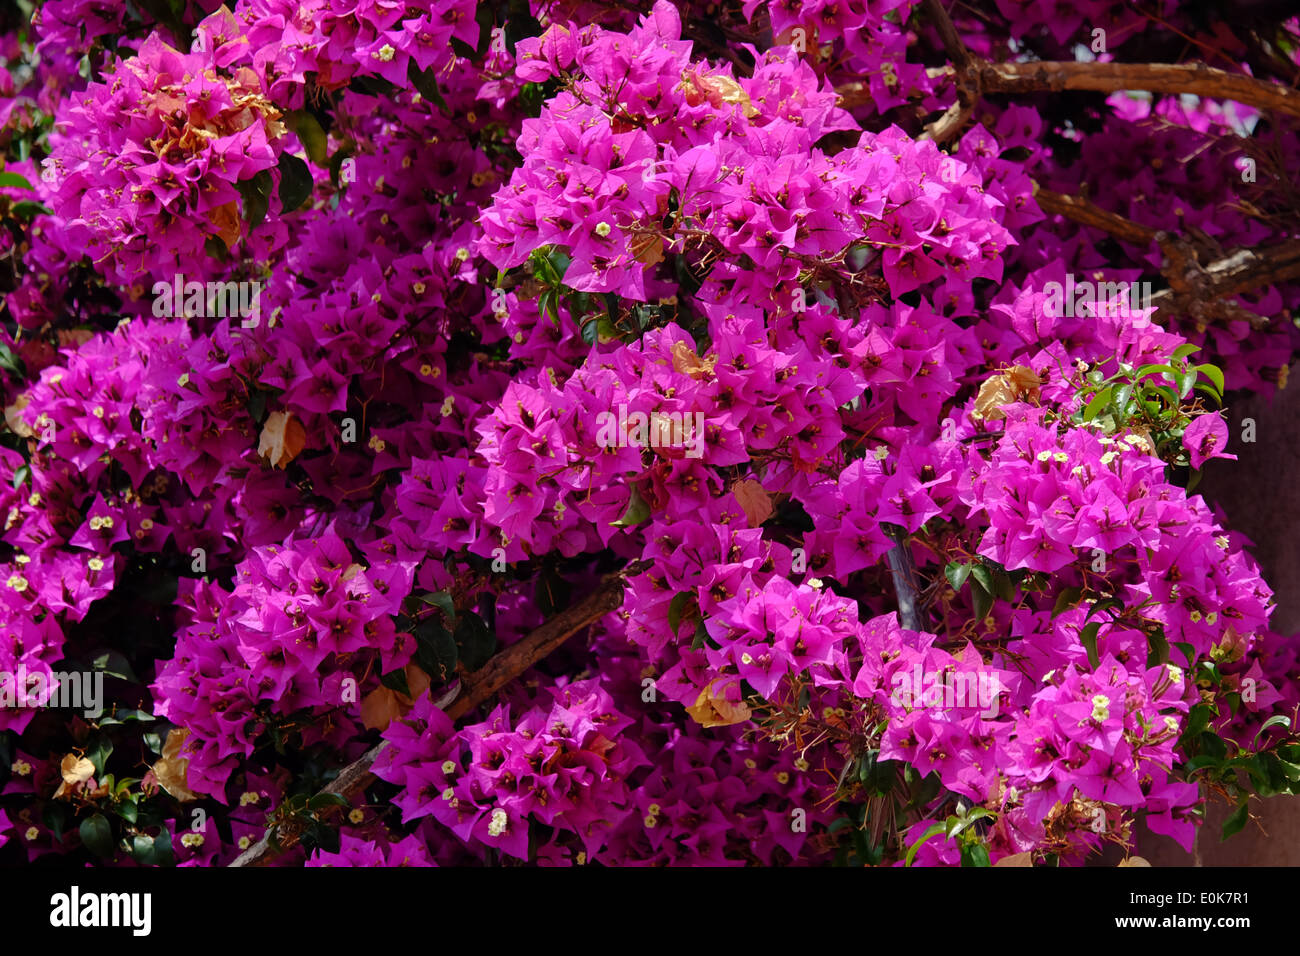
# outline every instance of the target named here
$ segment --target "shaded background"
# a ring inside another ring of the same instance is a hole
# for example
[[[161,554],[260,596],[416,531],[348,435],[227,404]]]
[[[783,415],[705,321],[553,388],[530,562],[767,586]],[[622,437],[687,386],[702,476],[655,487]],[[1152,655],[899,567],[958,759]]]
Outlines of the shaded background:
[[[1300,495],[1291,493],[1300,480],[1300,388],[1292,387],[1279,391],[1271,402],[1257,395],[1230,402],[1225,414],[1231,432],[1227,452],[1238,456],[1238,462],[1218,460],[1207,463],[1202,483],[1195,491],[1224,510],[1228,526],[1249,536],[1256,545],[1251,549],[1268,584],[1273,588],[1277,605],[1271,617],[1272,630],[1284,636],[1300,632],[1300,521]],[[1156,866],[1248,866],[1253,865],[1300,866],[1300,797],[1281,796],[1250,801],[1252,820],[1243,831],[1224,843],[1220,841],[1221,826],[1231,808],[1220,800],[1207,806],[1206,825],[1198,830],[1194,855],[1185,853],[1172,839],[1139,829],[1138,852]],[[1252,417],[1256,424],[1255,443],[1242,443],[1242,421]]]

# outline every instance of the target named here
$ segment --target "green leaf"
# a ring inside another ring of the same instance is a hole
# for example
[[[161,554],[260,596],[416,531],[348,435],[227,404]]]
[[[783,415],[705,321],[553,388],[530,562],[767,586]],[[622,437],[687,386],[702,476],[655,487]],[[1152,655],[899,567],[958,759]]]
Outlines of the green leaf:
[[[116,848],[111,825],[107,818],[102,813],[95,813],[80,823],[79,831],[82,842],[96,856],[107,859],[113,856]]]
[[[617,521],[611,522],[612,527],[624,528],[635,527],[649,520],[651,514],[649,506],[641,496],[636,486],[632,485],[630,489],[630,498],[624,514]]]
[[[60,801],[46,801],[42,811],[42,821],[53,834],[56,842],[62,842],[65,827],[67,820],[67,805]]]
[[[971,566],[971,573],[977,583],[987,592],[991,594],[995,591],[991,572],[989,568],[981,563]]]
[[[1085,617],[1085,621],[1091,619],[1095,614],[1099,614],[1109,608],[1114,607],[1123,608],[1123,601],[1117,598],[1109,597],[1095,602],[1091,605]]]
[[[692,644],[692,649],[697,650],[701,649],[705,646],[709,636],[704,620],[701,618],[697,622]]]
[[[1186,397],[1192,390],[1196,382],[1197,374],[1195,370],[1190,370],[1177,376],[1177,393],[1179,397]]]
[[[449,630],[436,621],[426,620],[413,633],[416,640],[416,662],[433,679],[439,681],[447,681],[455,671],[459,656],[457,641]]]
[[[485,665],[495,652],[497,644],[497,638],[480,616],[472,612],[465,612],[458,621],[454,635],[459,657],[469,671],[475,671]]]
[[[992,569],[993,592],[998,598],[1009,603],[1015,601],[1016,587],[1008,573],[1001,567]]]
[[[18,467],[13,474],[11,481],[13,488],[17,489],[31,478],[31,469],[29,465],[25,464]]]
[[[695,600],[695,594],[691,592],[682,592],[674,596],[670,604],[668,612],[668,622],[672,635],[676,638],[683,614],[689,604]]]
[[[1225,380],[1223,372],[1216,366],[1209,364],[1203,364],[1195,367],[1194,371],[1199,373],[1210,380],[1216,390],[1219,397],[1222,397],[1225,390]]]
[[[0,343],[0,368],[19,377],[26,377],[25,362],[5,344]]]
[[[1068,587],[1062,589],[1058,595],[1053,608],[1052,615],[1053,619],[1076,605],[1082,597],[1082,589],[1077,587]]]
[[[1119,386],[1115,391],[1114,396],[1114,406],[1118,415],[1122,417],[1127,417],[1128,413],[1127,409],[1133,395],[1134,389],[1134,385],[1130,383]]]
[[[123,800],[116,804],[115,810],[118,815],[127,822],[134,825],[138,819],[138,807],[134,798]]]
[[[1185,343],[1175,349],[1172,355],[1172,360],[1176,361],[1180,359],[1184,358],[1201,350],[1201,347],[1190,343]]]
[[[408,78],[419,94],[446,115],[451,115],[451,111],[442,94],[436,82],[434,69],[430,67],[422,71],[418,68],[413,58],[408,64]]]
[[[283,215],[293,211],[304,204],[311,195],[314,184],[310,169],[306,162],[284,151],[280,156],[279,163],[281,178],[278,193]]]
[[[539,313],[558,328],[560,324],[558,310],[558,304],[560,297],[560,289],[553,287],[548,287],[541,292],[538,303]]]
[[[31,220],[37,215],[48,215],[52,214],[52,210],[47,206],[39,202],[27,200],[23,200],[13,204],[10,211],[16,216],[26,220]]]
[[[404,668],[395,670],[379,675],[380,683],[385,687],[393,691],[411,697],[411,692]],[[417,664],[420,662],[417,654]]]
[[[1248,821],[1249,816],[1247,803],[1244,799],[1223,824],[1221,841],[1226,840],[1242,830]]]
[[[34,191],[34,187],[24,176],[11,172],[5,171],[0,173],[0,187],[19,188]]]
[[[1194,666],[1196,655],[1195,647],[1190,642],[1173,642],[1172,646],[1178,648],[1184,655],[1187,661],[1187,667],[1190,668]]]
[[[223,261],[229,257],[229,252],[223,240],[217,236],[209,236],[204,241],[204,250],[207,255],[220,261]]]
[[[264,169],[258,172],[253,178],[235,183],[244,201],[244,218],[250,232],[263,222],[269,209],[269,199],[274,180],[269,171]]]
[[[982,842],[970,845],[963,846],[961,852],[961,867],[987,867],[991,865],[987,848]]]
[[[1260,727],[1253,739],[1252,743],[1252,747],[1256,745],[1262,735],[1270,728],[1274,726],[1281,726],[1290,730],[1291,723],[1290,718],[1283,714],[1276,714],[1267,719]]]
[[[991,611],[993,602],[992,595],[976,580],[972,580],[972,595],[974,616],[977,621],[983,621]]]
[[[325,167],[328,162],[328,137],[317,118],[308,110],[295,110],[285,116],[285,124],[298,136],[310,160],[318,166]]]
[[[980,819],[994,816],[992,812],[985,808],[974,808],[968,815],[963,818],[959,819],[955,825],[949,829],[949,836],[956,837],[969,827]]]
[[[1190,775],[1206,767],[1218,767],[1220,763],[1220,759],[1212,755],[1204,754],[1200,754],[1190,759],[1183,765],[1183,769],[1186,774]]]
[[[970,575],[972,567],[970,564],[962,562],[952,562],[947,565],[945,569],[945,576],[955,591],[960,591],[968,576]]]
[[[140,682],[124,655],[117,651],[109,650],[100,653],[92,659],[92,667],[94,671],[101,671],[107,675],[115,677],[135,683]]]
[[[1176,749],[1184,749],[1187,742],[1196,738],[1206,730],[1212,717],[1217,715],[1217,709],[1207,703],[1200,703],[1192,706],[1190,710]]]
[[[1087,652],[1088,661],[1094,670],[1099,666],[1099,657],[1097,647],[1098,634],[1101,622],[1092,622],[1084,627],[1080,633],[1080,642]]]
[[[438,606],[449,623],[455,623],[456,613],[454,602],[449,591],[444,589],[438,592],[426,592],[417,596],[418,600],[428,605]]]
[[[1166,364],[1146,364],[1138,368],[1130,377],[1131,381],[1135,382],[1139,382],[1150,374],[1159,374],[1162,378],[1166,376],[1175,377],[1177,373],[1173,366]]]
[[[341,794],[328,792],[317,794],[311,797],[307,804],[307,809],[314,813],[333,807],[346,807],[350,805],[349,799]]]
[[[256,422],[260,424],[262,422],[267,400],[267,393],[259,390],[254,392],[250,397],[246,407],[251,418]]]
[[[85,757],[92,762],[95,768],[96,775],[102,775],[104,771],[107,760],[114,750],[113,744],[105,733],[96,733],[90,739],[85,750]]]
[[[1090,422],[1102,412],[1109,402],[1113,391],[1113,385],[1106,385],[1097,391],[1084,408],[1082,418],[1083,422]]]
[[[1148,635],[1149,651],[1147,661],[1147,667],[1154,667],[1169,662],[1170,648],[1163,627],[1156,627]]]
[[[929,828],[917,841],[908,848],[904,859],[905,867],[911,866],[917,852],[923,844],[936,835],[945,834],[947,828],[946,823],[936,823]]]

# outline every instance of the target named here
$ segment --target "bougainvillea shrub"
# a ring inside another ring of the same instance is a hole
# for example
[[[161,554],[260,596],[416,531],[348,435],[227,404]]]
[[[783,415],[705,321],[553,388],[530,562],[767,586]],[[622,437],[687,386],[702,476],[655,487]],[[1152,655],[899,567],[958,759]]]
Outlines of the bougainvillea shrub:
[[[5,293],[0,352],[0,863],[131,866],[738,865],[1073,865],[1140,854],[1139,824],[1190,849],[1211,800],[1231,803],[1227,834],[1245,827],[1258,798],[1293,792],[1300,778],[1300,643],[1269,629],[1273,595],[1240,536],[1196,490],[1203,464],[1259,439],[1233,399],[1283,388],[1296,341],[1300,24],[1259,3],[1220,17],[1214,4],[900,0],[688,2],[357,0],[20,0],[0,14],[0,282]]]

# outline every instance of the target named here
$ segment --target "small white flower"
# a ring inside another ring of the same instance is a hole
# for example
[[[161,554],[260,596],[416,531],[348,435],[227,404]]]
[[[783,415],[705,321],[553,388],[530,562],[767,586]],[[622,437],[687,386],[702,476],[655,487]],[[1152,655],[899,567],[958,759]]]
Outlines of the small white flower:
[[[442,773],[445,775],[451,774],[456,770],[457,765],[454,761],[446,760],[441,766]]]
[[[602,221],[593,228],[596,235],[602,238],[607,237],[611,234],[612,228],[609,223]]]
[[[1110,701],[1108,697],[1102,694],[1097,694],[1092,697],[1091,701],[1093,708],[1091,716],[1093,720],[1102,721],[1109,719],[1109,707]]]
[[[395,48],[388,44],[385,44],[377,51],[373,53],[373,57],[383,62],[390,62],[394,57],[396,52]]]
[[[495,837],[499,836],[506,831],[509,820],[505,810],[500,808],[495,808],[492,813],[488,828],[489,835]]]

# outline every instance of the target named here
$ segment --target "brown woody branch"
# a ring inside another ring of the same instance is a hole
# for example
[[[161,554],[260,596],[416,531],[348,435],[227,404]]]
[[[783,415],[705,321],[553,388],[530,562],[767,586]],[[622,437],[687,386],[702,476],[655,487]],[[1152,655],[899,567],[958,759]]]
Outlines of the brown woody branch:
[[[1049,61],[994,63],[971,56],[958,37],[953,48],[948,33],[952,25],[938,0],[926,4],[927,15],[937,7],[948,27],[939,29],[953,66],[936,74],[952,76],[959,96],[956,106],[965,106],[967,115],[982,95],[990,93],[1027,93],[1070,90],[1102,92],[1137,90],[1170,94],[1193,94],[1207,98],[1231,100],[1255,107],[1300,117],[1300,91],[1250,76],[1209,67],[1202,63],[1182,64],[1144,64]],[[837,88],[843,107],[852,108],[870,100],[869,88],[864,82],[853,82]],[[942,119],[931,125],[931,130],[943,123]]]
[[[1203,266],[1200,261],[1202,250],[1187,240],[1140,224],[1099,207],[1086,198],[1058,193],[1034,185],[1034,197],[1045,213],[1061,215],[1078,223],[1100,229],[1119,239],[1141,246],[1156,242],[1164,256],[1161,273],[1170,285],[1151,298],[1160,316],[1187,316],[1202,326],[1211,322],[1245,320],[1257,329],[1267,327],[1269,319],[1230,301],[1231,297],[1278,283],[1300,278],[1300,240],[1290,240],[1259,250],[1239,248],[1222,255]]]
[[[1034,197],[1041,209],[1049,215],[1058,214],[1075,222],[1100,229],[1122,240],[1139,245],[1146,245],[1155,239],[1158,231],[1139,224],[1117,214],[1101,208],[1084,197],[1054,192],[1038,187],[1035,182]]]
[[[941,0],[923,0],[922,9],[925,15],[936,28],[957,76],[957,99],[940,118],[927,126],[919,138],[933,140],[937,145],[942,145],[954,137],[966,124],[973,112],[978,100],[978,84],[974,75],[976,61],[960,37]]]
[[[1209,67],[1202,63],[1184,64],[1144,64],[1045,61],[1021,63],[981,63],[978,70],[979,86],[981,93],[1011,93],[1071,90],[1107,92],[1138,90],[1169,94],[1189,93],[1208,98],[1224,99],[1300,117],[1300,91],[1254,78]]]
[[[626,578],[645,570],[649,562],[636,561],[614,574],[606,576],[598,589],[584,600],[544,623],[521,640],[497,654],[482,668],[462,680],[460,687],[437,705],[454,721],[490,699],[511,681],[550,654],[574,634],[622,605]],[[375,782],[371,767],[388,745],[385,740],[344,768],[332,782],[321,790],[319,794],[338,794],[350,799]],[[263,866],[298,843],[299,833],[293,827],[270,827],[265,836],[231,863],[231,867]]]

